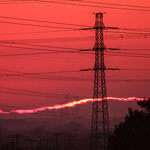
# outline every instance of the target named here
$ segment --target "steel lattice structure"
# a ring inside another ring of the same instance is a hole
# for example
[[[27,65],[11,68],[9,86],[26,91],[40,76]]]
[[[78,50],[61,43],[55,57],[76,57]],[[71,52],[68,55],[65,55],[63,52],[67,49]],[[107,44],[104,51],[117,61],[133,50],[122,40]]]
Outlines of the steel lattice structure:
[[[103,13],[96,13],[96,20],[94,28],[96,30],[95,41],[95,45],[93,49],[95,50],[95,64],[94,68],[95,72],[94,83],[94,90],[93,97],[94,99],[107,97],[106,87],[105,76],[105,72],[106,68],[104,62],[104,50],[106,49],[104,44],[103,37],[103,31],[105,27],[104,28],[103,19]],[[109,134],[109,126],[108,107],[107,100],[102,100],[101,102],[99,101],[93,102],[92,114],[91,133],[91,150],[95,150],[106,149],[107,142],[107,138]]]

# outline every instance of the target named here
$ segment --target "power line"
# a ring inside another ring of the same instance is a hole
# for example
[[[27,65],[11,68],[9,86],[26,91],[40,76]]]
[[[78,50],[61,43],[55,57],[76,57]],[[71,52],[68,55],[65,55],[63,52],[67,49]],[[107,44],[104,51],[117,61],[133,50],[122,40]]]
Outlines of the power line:
[[[83,77],[82,79],[75,77],[64,77],[64,76],[62,77],[58,76],[60,77],[56,76],[52,75],[54,76],[44,75],[31,75],[27,76],[19,76],[17,77],[21,77],[25,78],[23,77],[28,78],[42,79],[47,80],[63,80],[67,81],[68,80],[72,81],[77,80],[75,81],[79,80],[82,81],[80,80],[85,80]],[[17,71],[4,69],[0,69],[2,71],[4,71],[0,74],[5,74],[3,73],[7,74],[4,72],[9,72],[17,74],[15,73],[24,73],[26,72],[21,72]]]
[[[145,28],[125,28],[115,27],[111,27],[107,26],[109,27],[102,27],[102,28],[106,30],[107,29],[112,30],[123,30],[136,31],[140,32],[140,34],[142,34],[141,32],[143,32],[143,34],[146,32],[148,33],[146,34],[150,34],[150,28],[149,30],[145,30]],[[79,30],[92,30],[95,29],[93,30],[97,29],[101,29],[101,27],[93,27],[91,28],[83,28]],[[116,32],[114,33],[118,33],[120,32]],[[113,31],[113,32],[114,32],[115,31]],[[123,31],[123,33],[124,33],[124,32]],[[125,31],[125,33],[126,33],[126,32]],[[128,33],[129,33],[129,32],[128,31]],[[132,32],[131,31],[131,33],[132,33]],[[136,33],[136,32],[135,31],[135,33]]]
[[[0,57],[10,57],[23,56],[28,56],[39,55],[43,55],[57,53],[55,52],[44,52],[42,53],[30,53],[16,54],[8,54],[0,55]]]
[[[45,54],[60,53],[65,53],[63,52],[67,53],[65,52],[70,53],[79,53],[83,50],[82,49],[72,48],[65,47],[51,46],[39,45],[26,43],[14,42],[0,41],[0,43],[19,44],[29,46],[35,46],[45,48],[50,48],[63,49],[67,49],[70,51],[58,50],[54,50],[54,49],[52,50],[48,49],[34,48],[28,47],[14,46],[4,45],[0,45],[0,46],[5,47],[17,48],[22,49],[36,50],[40,51],[38,50],[43,51],[50,51],[52,52],[37,53],[31,53],[11,54],[0,55],[0,57],[13,56],[29,55],[34,55]],[[86,49],[86,51],[88,50],[92,50],[90,49]],[[91,53],[87,53],[85,54],[89,54]]]
[[[1,90],[0,91],[1,93],[12,94],[22,95],[29,96],[36,96],[50,98],[50,97],[53,98],[62,98],[66,95],[64,94],[53,94],[45,92],[38,91],[32,90],[25,90],[13,88],[1,87],[0,88]],[[72,95],[71,95],[70,97],[76,97]]]
[[[13,35],[26,34],[35,34],[44,33],[57,32],[66,32],[75,31],[71,29],[67,29],[65,30],[58,30],[46,31],[42,31],[28,32],[22,32],[8,33],[1,33],[0,35]]]
[[[38,43],[41,42],[48,42],[46,41],[51,42],[55,42],[53,41],[58,42],[67,41],[72,40],[70,41],[77,40],[88,40],[89,38],[92,39],[95,37],[93,36],[89,36],[85,37],[69,37],[55,38],[47,38],[33,39],[34,38],[30,39],[21,39],[7,40],[3,40],[3,42],[17,42],[18,41],[31,43],[38,42]]]
[[[133,70],[131,71],[138,70],[150,70],[150,68],[144,68],[146,69],[140,68],[142,69],[131,68],[127,69],[129,68],[120,68],[122,69],[118,68],[102,68],[94,69],[96,68],[90,69],[92,68],[88,69],[83,69],[79,71],[89,71],[102,70],[110,70],[114,71],[117,70],[115,71],[122,70]]]
[[[145,71],[150,70],[150,69],[136,69],[132,68],[130,69],[119,69],[122,70],[126,71],[127,70],[127,71],[130,70],[134,71],[139,70]]]
[[[67,42],[71,40],[71,41],[76,40],[90,40],[94,38],[94,36],[89,36],[85,37],[68,37],[64,38],[66,37],[62,38],[49,38],[33,39],[18,39],[10,40],[6,40],[4,41],[15,42],[19,41],[29,43],[34,43],[39,42],[37,43],[42,42],[63,42],[67,41]],[[145,39],[150,38],[150,36],[146,36],[146,38],[143,34],[143,36],[126,36],[119,35],[115,36],[105,36],[105,39],[111,40],[112,39],[127,39],[131,38],[129,39],[139,38],[143,38]]]
[[[110,32],[115,33],[119,34],[117,33],[126,34],[134,34],[139,35],[137,34],[142,35],[150,35],[150,33],[148,32],[149,33],[142,32],[140,29],[138,33],[137,31],[135,32],[131,30],[127,32],[128,31],[123,32],[119,31],[105,30],[105,32]],[[150,30],[146,30],[148,31]],[[135,29],[136,29],[136,28],[135,27]],[[143,29],[142,28],[142,30],[143,30]]]
[[[18,77],[23,77],[24,78],[25,77],[30,78],[43,79],[52,79],[48,76],[46,75],[30,75],[28,76],[20,76]],[[16,71],[12,70],[4,69],[0,69],[1,71],[5,72],[18,73],[26,73],[24,72]],[[4,74],[4,73],[3,72],[3,74]]]
[[[71,49],[74,51],[70,51],[54,50],[46,49],[32,48],[24,47],[16,46],[0,45],[0,46],[5,47],[9,47],[16,48],[36,50],[45,51],[50,51],[52,52],[38,53],[31,53],[11,54],[0,55],[0,57],[13,56],[29,55],[33,55],[48,54],[63,52],[75,53],[79,53],[81,51],[92,51],[90,52],[94,51],[90,49],[85,49],[81,50],[83,49],[69,48],[65,47],[49,46],[42,45],[28,44],[16,42],[12,42],[0,41],[0,43],[2,42],[6,43],[15,44],[20,44],[30,46],[35,46],[47,48],[51,48],[66,49]],[[117,54],[119,56],[121,54],[126,54],[123,56],[129,56],[129,55],[134,57],[138,56],[136,57],[144,57],[149,58],[150,56],[150,54],[137,53],[133,53],[119,52],[120,53],[116,52],[112,52],[114,51],[110,52],[109,50],[109,53]],[[116,49],[119,50],[128,50],[126,49]],[[85,53],[88,54],[93,54],[91,53]],[[135,49],[133,50],[137,50],[139,49]],[[139,50],[143,50],[145,49],[141,49]],[[146,49],[144,50],[148,50],[150,49]],[[110,48],[107,49],[110,50]]]
[[[41,76],[20,76],[22,77],[26,77],[24,78],[28,77],[40,79],[47,80],[57,80],[70,81],[74,81],[85,82],[89,81],[91,82],[94,80],[90,78],[71,77],[69,76],[53,76],[55,75],[51,76],[47,76],[47,75],[45,76],[41,75],[43,76],[39,75]],[[150,80],[150,79],[119,79],[121,80],[117,79],[107,79],[108,82],[149,82]],[[6,69],[0,69],[1,70],[6,72],[10,72],[21,73],[23,72],[14,71],[11,71]],[[23,91],[28,92],[32,92],[30,93],[37,92],[35,93],[40,93],[42,92],[32,90],[32,91],[27,90],[23,90]],[[90,69],[91,71],[93,70],[91,69]],[[42,94],[44,94],[43,91]],[[4,88],[6,87],[1,87]],[[22,91],[22,90],[18,90],[21,91]],[[47,92],[46,94],[48,94]]]
[[[45,25],[34,24],[26,23],[13,22],[7,21],[0,21],[2,23],[17,24],[21,25],[34,26],[42,27],[55,28],[59,28],[63,29],[61,28],[65,29],[78,30],[84,30],[82,29],[81,29],[77,28],[79,29],[76,28],[62,27],[53,26]],[[19,18],[11,17],[0,16],[2,19],[2,17],[5,18],[9,18],[17,20],[25,20],[37,22],[44,22],[44,21],[36,20],[28,19],[23,19]],[[125,30],[138,31],[145,32],[149,32],[150,34],[150,31],[138,29],[126,28],[117,28],[115,29]],[[70,24],[64,23],[60,23],[54,22],[57,24],[64,24],[68,25]],[[75,23],[74,26],[85,26],[83,25],[77,25]],[[108,27],[106,27],[110,29],[112,28]],[[93,29],[94,28],[90,28],[89,29]],[[69,25],[73,25],[74,24],[71,24]],[[88,29],[88,28],[87,27],[86,31]],[[47,22],[46,20],[45,23],[46,22]]]
[[[70,81],[88,82],[87,81],[93,82],[93,79],[89,78],[72,77],[68,76],[56,76],[52,75],[54,76],[42,76],[44,77],[40,76],[32,76],[32,78],[37,78],[47,80],[57,80]],[[108,82],[149,82],[150,80],[150,79],[119,79],[121,80],[117,79],[107,79]],[[7,89],[26,92],[35,93],[41,94],[52,95],[56,95],[58,94],[53,94],[42,92],[31,90],[33,91],[25,90],[15,89],[3,87],[0,87],[1,90],[1,88],[3,89]],[[24,76],[27,77],[29,76]]]
[[[100,2],[96,2],[92,1],[92,3],[91,1],[83,0],[68,0],[71,1],[84,2],[91,3],[99,4],[108,5],[118,6],[122,6],[125,7],[123,6],[128,7],[142,8],[146,8],[150,9],[150,7],[144,6],[132,5],[122,4],[112,3]]]
[[[145,27],[144,29],[142,28],[127,28],[113,27],[101,27],[106,30],[106,29],[113,30],[126,30],[133,31],[144,32],[142,33],[147,32],[149,34],[150,34],[150,30],[145,30]],[[93,30],[98,29],[102,29],[100,27],[96,28],[98,27],[94,27],[90,28],[83,28],[79,30],[92,30],[95,29]],[[117,33],[119,33],[118,31]]]
[[[34,24],[26,23],[13,22],[7,21],[0,21],[0,23],[4,23],[13,24],[19,25],[32,26],[40,27],[44,28],[42,27],[46,28],[44,27],[49,28],[55,28],[64,29],[77,30],[81,30],[76,28],[62,27],[53,26],[45,25]]]
[[[72,81],[89,81],[89,78],[81,78],[77,77],[63,76],[57,76],[51,75],[53,76],[45,75],[42,75],[38,76],[29,76],[32,78],[42,79],[47,80],[57,80]],[[19,73],[23,73],[21,72],[13,71],[5,70],[4,71]],[[28,76],[20,76],[23,77],[30,77]],[[2,74],[4,74],[3,72]]]
[[[0,90],[0,93],[11,94],[19,95],[30,96],[42,97],[42,98],[46,97],[44,98],[51,98],[49,97],[54,98],[61,98],[58,96],[46,96],[38,94],[32,94],[22,93],[16,92],[4,91]]]
[[[127,8],[114,7],[106,6],[100,6],[94,5],[80,4],[74,3],[60,2],[50,1],[42,0],[38,0],[36,1],[43,2],[52,3],[63,4],[68,5],[81,6],[92,7],[105,8],[115,9],[119,9],[124,10],[122,9],[127,10],[143,11],[150,11],[150,9],[141,9]],[[79,0],[78,2],[83,2]]]
[[[92,1],[92,2],[91,1],[83,0],[67,0],[70,1],[74,2],[72,1],[78,2],[91,3],[93,3],[107,5],[119,6],[128,7],[142,8],[149,8],[150,10],[150,7],[146,6],[134,5],[129,5],[125,4],[113,3],[99,2]],[[26,2],[24,1],[28,2],[31,1],[29,2],[34,2],[41,1],[42,3],[42,0],[13,0],[15,1]],[[9,1],[2,1],[5,2],[13,2],[11,0]]]
[[[60,95],[61,97],[65,95],[63,94],[52,94],[45,92],[38,91],[32,90],[27,90],[12,88],[4,87],[0,87],[0,89],[6,90],[10,90],[22,92],[33,94],[38,94],[50,96],[56,96]]]
[[[123,54],[119,54],[113,53],[115,54],[111,53],[106,53],[106,55],[115,56],[129,57],[142,58],[150,58],[149,56],[140,56],[136,55],[135,57],[135,55]]]
[[[65,73],[77,72],[84,71],[93,71],[96,69],[82,69],[80,70],[73,70],[63,71],[49,72],[40,72],[32,73],[34,72],[22,73],[17,73],[13,74],[12,72],[12,74],[8,73],[4,73],[0,74],[0,76],[23,76],[28,75],[26,76],[35,75],[52,74]],[[107,68],[104,70],[125,70],[123,71],[128,70],[133,70],[131,71],[140,70],[150,70],[149,68],[145,69],[136,69],[132,68],[128,69],[127,68],[121,69],[111,68]],[[103,70],[105,69],[100,69]]]
[[[122,48],[118,50],[140,50],[138,51],[143,50],[149,51],[150,49],[142,48],[141,49],[137,48],[138,49],[134,48],[136,49],[130,48],[128,49]]]
[[[123,80],[108,80],[106,81],[115,82],[150,82],[150,79],[139,79],[135,80],[129,79],[125,79]]]
[[[33,96],[47,98],[64,98],[65,96],[65,94],[53,94],[45,92],[38,91],[32,90],[25,90],[13,88],[4,87],[0,87],[0,93],[11,94],[20,95],[29,96]],[[70,100],[71,99],[76,97],[80,98],[84,98],[80,96],[69,95]]]
[[[26,76],[31,75],[37,75],[48,74],[52,74],[65,73],[78,72],[80,72],[80,70],[70,70],[66,71],[62,71],[50,72],[38,72],[34,73],[30,72],[26,73],[22,73],[10,74],[4,74],[4,73],[0,75],[1,76],[21,76],[28,75]]]
[[[121,52],[117,52],[119,53],[115,52],[112,51],[108,53],[122,54],[127,54],[135,56],[149,56],[150,58],[150,54],[146,54],[138,53],[131,53]]]
[[[9,41],[0,41],[0,43],[4,43],[15,44],[19,44],[29,46],[35,46],[49,48],[55,48],[62,49],[66,49],[71,50],[69,49],[79,51],[82,49],[74,48],[63,47],[61,46],[62,47],[55,46],[51,46],[41,45],[37,44],[39,45],[35,44],[25,43],[19,42],[15,42],[11,41],[13,42]],[[86,49],[89,50],[91,49]]]
[[[12,0],[8,1],[1,1],[0,4],[12,4],[25,3],[35,3],[35,1],[34,1],[30,0],[32,1],[28,0],[27,1],[25,0],[16,0],[10,1]]]
[[[44,33],[57,32],[69,32],[74,30],[70,29],[67,29],[65,30],[54,30],[48,31],[50,30],[45,31],[41,31],[29,32],[22,32],[8,33],[1,33],[0,35],[15,35],[19,34],[17,35],[22,34],[35,34]],[[114,31],[106,30],[105,32],[121,33],[124,34],[136,34],[143,35],[141,34],[145,35],[149,35],[150,33],[148,33],[142,32],[144,33],[140,32],[124,32]]]
[[[36,2],[39,3],[37,2],[42,3],[49,3],[60,4],[65,5],[80,6],[88,7],[105,8],[114,9],[123,10],[127,10],[142,11],[149,12],[150,10],[148,9],[139,9],[137,8],[138,9],[134,8],[118,7],[108,6],[93,5],[83,4],[75,3],[61,2],[52,1],[40,0],[38,0],[34,1],[36,0],[32,1],[32,2]],[[86,1],[86,3],[91,3],[93,2]],[[84,1],[78,1],[76,2],[80,2],[80,3]],[[29,2],[28,0],[27,2]]]
[[[118,28],[119,30],[123,30],[136,31],[145,32],[150,33],[150,30],[141,29],[137,28]]]
[[[66,25],[73,26],[77,26],[82,27],[80,26],[87,27],[91,27],[87,25],[84,25],[74,24],[68,23],[56,22],[48,21],[44,21],[31,19],[21,18],[15,17],[1,16],[0,17],[0,18],[4,18],[16,20],[21,20],[25,21],[38,22],[42,23],[55,24]]]
[[[127,54],[135,56],[150,56],[150,54],[144,53],[129,53],[123,52],[120,50],[137,50],[135,51],[140,50],[144,51],[142,50],[149,51],[150,49],[127,49],[113,48],[107,48],[104,50],[108,50],[109,53],[122,54]],[[96,51],[94,49],[90,50],[92,49],[86,49],[84,50],[85,49],[79,51]],[[118,51],[120,52],[115,52]],[[89,54],[91,54],[90,52]],[[106,52],[106,54],[107,54],[107,53]]]
[[[14,46],[0,45],[2,47],[8,47],[22,49],[34,50],[39,51],[45,51],[58,52],[67,52],[74,53],[78,53],[81,51],[68,51],[54,50],[47,49],[37,48],[31,48],[27,47],[15,46]]]
[[[0,57],[10,57],[23,56],[29,56],[33,55],[31,56],[36,55],[44,55],[57,53],[59,52],[44,52],[42,53],[26,53],[12,54],[8,54],[0,55]],[[93,54],[91,53],[85,53],[85,52],[82,54]],[[65,52],[67,52],[66,50]],[[62,53],[62,52],[61,51],[61,53]]]

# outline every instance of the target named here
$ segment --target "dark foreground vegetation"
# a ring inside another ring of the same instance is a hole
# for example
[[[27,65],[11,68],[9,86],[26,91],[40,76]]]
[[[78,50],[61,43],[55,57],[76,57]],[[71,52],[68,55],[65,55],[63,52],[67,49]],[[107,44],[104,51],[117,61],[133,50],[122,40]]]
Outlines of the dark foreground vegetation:
[[[108,142],[108,149],[111,150],[150,150],[150,100],[148,101],[142,101],[138,102],[138,105],[143,109],[141,110],[132,110],[130,107],[128,111],[130,113],[125,117],[125,121],[120,123],[120,124],[115,127],[114,132],[112,135],[110,135]]]

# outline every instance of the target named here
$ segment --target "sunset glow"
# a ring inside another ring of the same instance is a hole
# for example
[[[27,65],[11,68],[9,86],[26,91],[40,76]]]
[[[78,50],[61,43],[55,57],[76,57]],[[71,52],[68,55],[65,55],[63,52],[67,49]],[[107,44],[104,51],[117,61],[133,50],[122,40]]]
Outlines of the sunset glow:
[[[102,99],[101,98],[97,99],[87,98],[89,99],[84,99],[77,101],[73,101],[68,103],[62,104],[58,104],[53,106],[49,106],[37,108],[31,109],[24,109],[12,110],[8,112],[1,110],[0,109],[0,113],[7,114],[13,113],[24,114],[29,114],[38,112],[48,110],[52,110],[56,109],[54,110],[63,109],[69,107],[75,107],[77,105],[85,104],[89,102],[102,101]],[[148,98],[144,98],[132,97],[124,98],[112,97],[108,97],[103,99],[104,100],[109,100],[124,101],[126,102],[131,101],[141,101],[148,100]]]

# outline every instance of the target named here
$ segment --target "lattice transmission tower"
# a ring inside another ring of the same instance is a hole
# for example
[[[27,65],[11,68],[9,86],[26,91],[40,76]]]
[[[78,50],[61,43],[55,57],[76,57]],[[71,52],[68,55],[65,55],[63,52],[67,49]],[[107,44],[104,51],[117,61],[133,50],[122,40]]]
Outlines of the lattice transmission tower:
[[[91,133],[91,150],[105,150],[107,145],[107,140],[109,133],[109,126],[108,107],[107,100],[102,98],[108,97],[107,96],[106,87],[105,76],[105,72],[106,68],[104,62],[104,52],[106,48],[105,47],[103,37],[103,31],[105,28],[104,24],[103,23],[103,13],[96,13],[96,19],[94,29],[96,30],[95,41],[95,45],[93,49],[95,52],[95,64],[94,68],[95,72],[94,81],[94,88],[93,99],[101,98],[104,100],[100,101],[97,101],[93,102],[92,111]]]

